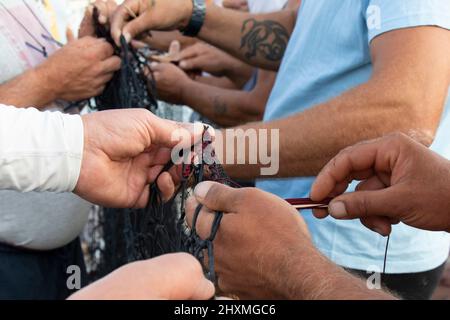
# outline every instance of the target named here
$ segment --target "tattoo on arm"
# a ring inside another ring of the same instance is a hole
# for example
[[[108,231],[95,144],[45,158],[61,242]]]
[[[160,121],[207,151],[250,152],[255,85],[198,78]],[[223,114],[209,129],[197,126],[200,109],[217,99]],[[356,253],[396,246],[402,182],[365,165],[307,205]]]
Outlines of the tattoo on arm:
[[[220,98],[216,96],[213,101],[213,103],[214,113],[219,116],[224,115],[227,113],[228,113],[228,107],[226,103],[220,100]]]
[[[259,21],[252,19],[245,20],[241,31],[243,35],[241,42],[241,49],[246,49],[245,57],[249,60],[255,57],[259,54],[269,61],[274,62],[278,62],[282,59],[289,40],[289,34],[285,27],[279,23],[271,20]]]

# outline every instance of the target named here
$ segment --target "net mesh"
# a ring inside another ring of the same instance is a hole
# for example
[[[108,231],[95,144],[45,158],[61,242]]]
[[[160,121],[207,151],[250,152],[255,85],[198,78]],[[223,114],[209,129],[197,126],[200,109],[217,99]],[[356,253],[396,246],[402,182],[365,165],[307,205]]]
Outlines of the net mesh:
[[[86,238],[85,249],[90,280],[93,281],[109,273],[119,267],[129,262],[151,258],[164,254],[178,252],[187,252],[192,254],[202,262],[207,255],[208,264],[205,268],[205,273],[209,279],[215,281],[213,246],[213,242],[219,228],[223,213],[216,212],[210,235],[207,239],[200,239],[196,229],[196,222],[201,211],[201,205],[196,209],[192,228],[188,228],[185,221],[185,203],[194,186],[205,180],[217,181],[234,187],[238,186],[230,180],[221,166],[211,159],[215,157],[214,150],[207,155],[205,151],[211,143],[206,126],[200,144],[202,156],[199,163],[184,164],[182,168],[182,177],[181,184],[174,197],[164,204],[161,193],[156,184],[150,186],[150,197],[147,207],[143,209],[132,209],[98,208],[92,213],[85,237]],[[148,65],[145,55],[127,44],[122,36],[120,48],[114,44],[107,27],[98,23],[98,12],[94,9],[94,17],[97,36],[104,38],[113,45],[117,55],[121,57],[122,64],[121,68],[107,85],[103,94],[95,98],[95,109],[104,110],[114,108],[124,108],[141,107],[155,112],[158,105],[156,98],[154,81],[144,75],[144,70]],[[174,166],[170,161],[161,172],[168,171]],[[192,146],[192,151],[199,146]]]

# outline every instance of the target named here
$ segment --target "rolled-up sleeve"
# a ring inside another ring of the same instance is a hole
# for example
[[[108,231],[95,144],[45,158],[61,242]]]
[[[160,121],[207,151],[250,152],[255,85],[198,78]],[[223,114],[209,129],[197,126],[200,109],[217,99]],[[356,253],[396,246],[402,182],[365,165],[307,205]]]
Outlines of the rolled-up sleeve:
[[[0,189],[15,190],[25,192],[35,191],[70,192],[75,189],[80,174],[83,151],[84,137],[82,118],[77,115],[68,115],[58,112],[40,112],[34,108],[20,109],[9,106],[0,105]]]
[[[376,37],[386,32],[398,29],[422,26],[435,26],[447,29],[450,29],[450,0],[370,0],[366,14],[366,18],[369,30],[368,34],[370,43]]]

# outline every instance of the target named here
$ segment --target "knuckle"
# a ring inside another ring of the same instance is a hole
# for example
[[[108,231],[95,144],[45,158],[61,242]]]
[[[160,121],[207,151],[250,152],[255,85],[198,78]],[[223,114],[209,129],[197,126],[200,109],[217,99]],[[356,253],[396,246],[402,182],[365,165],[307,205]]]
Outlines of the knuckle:
[[[112,66],[114,71],[115,71],[121,68],[121,66],[122,62],[120,58],[116,56],[115,55],[112,59]]]
[[[358,198],[358,201],[356,201],[356,212],[351,212],[352,211],[351,209],[349,213],[348,211],[349,216],[361,216],[363,217],[368,216],[368,210],[370,202],[369,197],[365,196],[362,196]]]
[[[395,132],[391,133],[386,136],[386,140],[390,142],[395,142],[399,141],[401,142],[408,141],[408,137],[403,133],[399,132]]]
[[[206,195],[206,199],[208,202],[212,202],[217,203],[217,200],[222,192],[223,192],[222,188],[223,186],[219,184],[215,183],[210,187],[210,188]]]
[[[92,70],[92,74],[94,74],[96,76],[103,73],[104,72],[104,68],[100,63],[99,65],[98,63],[94,65],[91,70]],[[98,78],[97,81],[100,81]]]
[[[114,54],[114,50],[111,44],[107,43],[108,42],[103,41],[99,49],[100,50],[108,57],[112,56]]]
[[[233,198],[233,202],[235,207],[239,208],[243,206],[253,200],[253,199],[258,197],[259,190],[250,188],[244,188],[239,190]]]
[[[202,267],[199,261],[189,254],[185,253],[180,253],[179,256],[180,261],[188,273],[189,274],[194,275],[197,277],[203,277],[203,272]]]

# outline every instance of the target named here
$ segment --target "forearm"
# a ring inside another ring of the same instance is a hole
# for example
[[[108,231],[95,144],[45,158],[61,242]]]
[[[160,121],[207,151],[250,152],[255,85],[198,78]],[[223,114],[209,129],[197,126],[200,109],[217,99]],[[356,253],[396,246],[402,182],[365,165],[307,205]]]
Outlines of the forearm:
[[[242,89],[245,85],[252,77],[255,70],[255,68],[249,65],[238,60],[232,62],[225,71],[224,76],[232,81],[238,89]]]
[[[234,83],[229,79],[225,77],[224,77],[203,76],[197,77],[195,80],[196,82],[225,89],[238,89]]]
[[[301,300],[381,300],[395,299],[395,297],[380,289],[369,290],[366,282],[352,275],[333,263],[321,254],[313,246],[307,246],[293,254],[287,259],[292,261],[288,264],[290,270],[279,275],[281,285],[286,288],[287,294],[286,299]]]
[[[220,88],[205,84],[200,83],[193,81],[188,81],[184,87],[183,92],[183,102],[207,118],[221,126],[225,127],[229,127],[254,121],[262,120],[264,110],[264,106],[256,99],[251,99],[251,93],[243,91]]]
[[[57,112],[39,112],[35,109],[18,109],[10,106],[0,105],[0,127],[2,131],[0,138],[0,188],[25,192],[36,191],[68,192],[74,190],[80,172],[83,149],[83,126],[81,118],[76,115],[67,115]]]
[[[207,8],[206,16],[204,25],[199,35],[199,38],[231,54],[241,60],[251,65],[266,69],[277,70],[280,64],[286,48],[291,33],[295,25],[296,11],[287,9],[282,11],[263,15],[256,15],[224,9],[210,4]],[[262,33],[269,35],[264,41],[254,36]],[[266,50],[260,50],[261,46],[265,46]]]
[[[396,85],[388,79],[390,86],[386,86],[385,80],[373,79],[367,83],[355,88],[328,102],[287,118],[267,123],[249,124],[242,129],[259,129],[279,130],[280,141],[278,145],[274,146],[280,153],[278,177],[315,176],[329,160],[344,148],[362,141],[379,137],[392,132],[402,132],[422,141],[427,144],[431,143],[439,123],[443,105],[443,101],[429,101],[421,103],[421,98],[414,93],[418,90],[404,82],[400,82]],[[257,178],[260,174],[261,164],[242,166],[226,164],[226,170],[233,178]],[[248,149],[245,162],[249,164]]]
[[[52,86],[48,85],[48,78],[43,69],[38,67],[39,68],[31,69],[11,80],[1,85],[0,86],[0,102],[4,104],[11,105],[18,107],[26,107],[33,106],[37,108],[42,108],[58,98]]]

